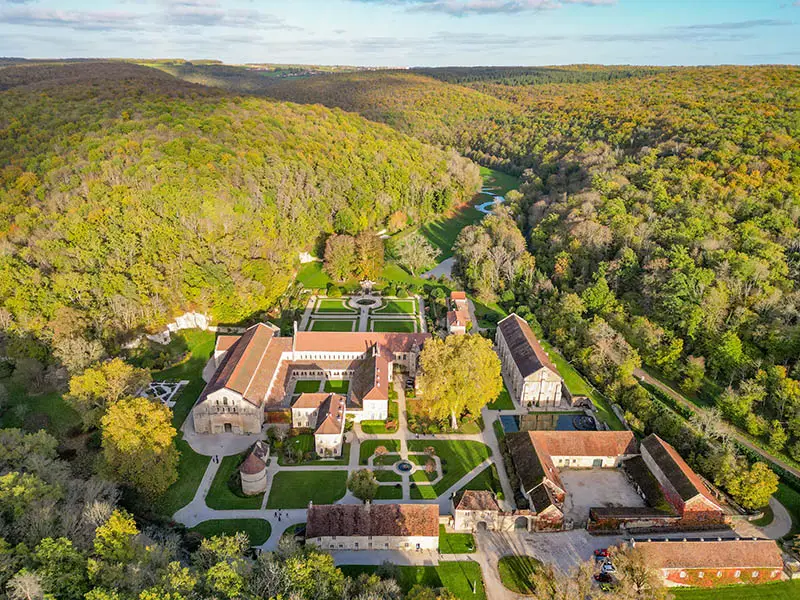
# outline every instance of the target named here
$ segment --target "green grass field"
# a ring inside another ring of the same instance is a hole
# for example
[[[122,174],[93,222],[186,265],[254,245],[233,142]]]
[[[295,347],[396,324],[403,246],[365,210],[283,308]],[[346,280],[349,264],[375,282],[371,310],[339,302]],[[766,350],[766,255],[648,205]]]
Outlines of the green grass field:
[[[397,453],[400,449],[400,440],[386,439],[388,440],[366,440],[361,443],[360,448],[360,455],[359,462],[362,466],[368,464],[368,459],[374,452],[376,448],[382,446],[386,448],[389,453]]]
[[[243,458],[243,454],[223,457],[205,500],[208,507],[216,510],[235,509],[257,509],[261,507],[263,494],[244,496],[239,489],[238,495],[232,490],[228,483],[237,471],[239,465]]]
[[[349,389],[349,380],[326,380],[324,387],[325,392],[341,394],[346,394]]]
[[[179,509],[191,502],[207,468],[210,462],[210,457],[198,454],[193,451],[187,442],[181,439],[176,439],[176,446],[180,453],[180,458],[178,464],[178,479],[154,504],[155,509],[162,515],[171,516]]]
[[[489,447],[479,442],[472,441],[410,440],[407,443],[409,451],[416,452],[424,451],[428,447],[433,447],[437,455],[441,460],[444,473],[442,479],[433,486],[419,486],[412,489],[412,498],[428,498],[428,494],[432,492],[438,497],[452,486],[468,472],[483,461],[492,455]]]
[[[439,527],[439,552],[443,554],[467,554],[474,553],[476,549],[474,538],[472,534],[468,533],[449,533],[445,531],[445,526],[440,524]]]
[[[202,522],[189,530],[199,533],[199,534],[206,538],[220,535],[232,535],[240,531],[247,533],[250,540],[251,545],[256,546],[260,545],[266,542],[270,535],[271,531],[271,527],[268,521],[261,519],[223,519],[219,520],[211,520]]]
[[[325,288],[331,281],[329,277],[323,270],[323,263],[319,261],[307,263],[300,268],[297,274],[296,278],[305,288],[312,289],[318,289]]]
[[[486,596],[479,564],[473,562],[447,561],[435,566],[398,566],[397,582],[404,594],[408,592],[414,585],[419,584],[434,588],[446,588],[460,600],[485,600]],[[355,577],[362,573],[372,574],[378,569],[378,565],[343,565],[339,568],[348,576]]]
[[[356,324],[355,320],[338,320],[328,319],[324,320],[312,319],[310,325],[310,331],[335,332],[351,332],[355,330]]]
[[[787,510],[790,514],[792,519],[792,527],[787,537],[791,537],[800,532],[800,494],[791,487],[782,482],[778,485],[778,489],[774,496]]]
[[[530,577],[543,563],[532,557],[528,556],[508,555],[501,558],[498,563],[498,569],[501,580],[505,587],[514,592],[522,594],[533,594],[535,590],[531,584]]]
[[[81,417],[63,398],[61,394],[54,392],[37,395],[28,395],[20,386],[14,385],[8,380],[3,380],[3,384],[8,388],[8,403],[0,419],[0,426],[4,428],[19,428],[29,431],[37,431],[42,428],[57,438],[62,440],[67,437],[71,429],[81,425]]]
[[[370,330],[376,332],[416,333],[418,328],[418,324],[416,320],[381,320],[373,319],[369,321]]]
[[[711,589],[696,588],[688,589],[671,588],[670,592],[674,595],[675,600],[800,600],[800,581],[788,581],[784,582],[755,585],[737,585]]]
[[[313,312],[324,313],[352,313],[356,312],[354,309],[346,305],[346,298],[320,298],[317,302]]]
[[[314,393],[319,392],[320,386],[320,380],[300,380],[295,383],[294,393],[296,394],[305,393]]]
[[[342,498],[346,491],[347,471],[299,471],[282,471],[277,473],[272,484],[266,508],[278,509],[305,508],[311,500],[316,504],[331,504]]]
[[[463,487],[458,491],[465,490],[486,490],[494,492],[501,500],[503,497],[503,493],[498,474],[496,465],[492,464],[484,469]]]
[[[492,402],[487,405],[487,408],[494,410],[513,410],[515,406],[504,383],[503,387],[499,396]]]
[[[411,315],[416,313],[417,309],[417,303],[415,299],[391,299],[381,306],[371,311],[372,313],[379,314],[407,314]]]
[[[385,483],[396,483],[402,481],[402,476],[393,470],[374,470],[373,472],[375,477],[377,481]]]

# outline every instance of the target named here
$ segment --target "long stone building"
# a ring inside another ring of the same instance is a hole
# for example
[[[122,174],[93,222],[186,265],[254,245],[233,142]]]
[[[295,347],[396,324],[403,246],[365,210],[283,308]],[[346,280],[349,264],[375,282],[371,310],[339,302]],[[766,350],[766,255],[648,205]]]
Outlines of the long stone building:
[[[526,321],[513,313],[498,323],[496,338],[496,348],[501,360],[503,375],[512,398],[523,407],[556,407],[562,404],[562,389],[563,381],[557,369],[541,346],[536,336]]]
[[[306,541],[328,550],[434,550],[438,549],[439,523],[439,508],[437,504],[368,504],[311,505],[307,511]]]
[[[290,408],[291,392],[296,381],[306,379],[350,379],[351,385],[346,397],[347,412],[357,420],[385,420],[388,416],[388,396],[394,368],[399,366],[415,374],[419,352],[429,333],[296,332],[293,337],[279,337],[275,329],[261,323],[248,328],[241,336],[219,336],[214,353],[215,371],[192,410],[193,425],[197,433],[217,434],[221,433],[250,434],[259,432],[269,411],[286,411]]]

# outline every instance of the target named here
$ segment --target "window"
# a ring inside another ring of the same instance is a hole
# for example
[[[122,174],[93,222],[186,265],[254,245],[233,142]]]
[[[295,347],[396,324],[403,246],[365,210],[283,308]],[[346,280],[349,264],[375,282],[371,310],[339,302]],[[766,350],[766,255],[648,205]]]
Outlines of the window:
[[[757,571],[753,571],[751,575],[753,579],[754,578],[757,578],[759,576],[759,572]]]
[[[736,570],[734,574],[735,579],[736,578],[739,578],[741,574],[741,572],[740,570]]]
[[[223,405],[226,405],[227,407],[228,401],[227,397],[223,397]]]
[[[698,578],[701,579],[704,577],[704,572],[702,571],[701,570],[698,574]]]
[[[718,571],[716,576],[719,578],[722,576],[722,572],[720,571]]]
[[[681,578],[686,578],[687,575],[685,571],[680,571],[679,576]]]

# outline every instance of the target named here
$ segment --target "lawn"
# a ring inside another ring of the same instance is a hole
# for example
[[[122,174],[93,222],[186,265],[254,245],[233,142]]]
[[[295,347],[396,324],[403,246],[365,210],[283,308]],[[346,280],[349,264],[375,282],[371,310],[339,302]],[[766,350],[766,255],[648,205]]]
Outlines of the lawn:
[[[295,383],[294,393],[296,394],[303,393],[314,393],[319,392],[321,380],[300,380]]]
[[[416,320],[382,320],[372,319],[369,321],[371,331],[376,332],[416,333],[417,331],[418,325]]]
[[[398,416],[398,403],[394,401],[389,401],[388,413],[388,417],[387,421],[362,421],[360,424],[362,431],[366,434],[382,434],[395,433],[397,430],[399,425]],[[385,426],[390,422],[394,423],[390,429]]]
[[[385,483],[394,483],[402,481],[402,476],[393,470],[374,470],[373,472],[375,477],[377,481]]]
[[[196,329],[190,329],[174,335],[182,336],[185,340],[190,353],[189,358],[183,362],[168,369],[151,373],[152,381],[170,381],[188,380],[189,382],[174,399],[177,403],[173,408],[173,425],[179,429],[205,386],[202,376],[202,371],[212,354],[215,346],[215,336],[213,332]]]
[[[180,458],[178,464],[178,479],[156,502],[154,506],[157,512],[166,516],[171,516],[178,510],[189,503],[193,498],[210,461],[210,457],[198,454],[193,451],[187,442],[182,439],[176,439],[176,446],[180,453]]]
[[[498,397],[486,406],[491,410],[513,410],[515,406],[504,383],[503,387]]]
[[[474,441],[409,440],[407,443],[409,451],[419,452],[428,447],[433,447],[437,456],[442,460],[443,478],[432,487],[437,496],[441,495],[457,482],[467,473],[483,461],[491,456],[491,449],[482,443]],[[413,492],[420,493],[422,486],[412,489],[412,498],[416,496]]]
[[[356,311],[345,304],[346,299],[342,298],[320,298],[317,302],[313,312],[326,313],[353,313]]]
[[[471,561],[447,561],[435,566],[397,566],[397,582],[405,595],[414,585],[419,584],[434,588],[446,588],[460,600],[485,600],[486,596],[479,564]],[[340,568],[346,576],[356,577],[362,573],[374,573],[379,567],[375,565],[342,565]]]
[[[263,494],[248,496],[243,495],[239,487],[238,481],[238,468],[244,458],[244,454],[223,457],[205,500],[208,507],[216,510],[237,509],[260,509],[262,502]],[[232,483],[235,477],[237,480],[236,484]]]
[[[71,430],[81,424],[80,415],[69,405],[65,402],[61,394],[54,392],[38,395],[29,395],[19,386],[11,384],[9,380],[3,380],[3,384],[8,387],[8,404],[5,411],[0,418],[0,425],[4,428],[20,428],[31,432],[44,429],[58,439],[62,440],[67,437]]]
[[[403,494],[401,487],[391,486],[380,486],[377,491],[376,495],[376,499],[387,500],[402,500]]]
[[[792,518],[792,527],[787,537],[791,537],[800,532],[800,494],[796,490],[781,481],[774,496],[787,510],[790,514]]]
[[[487,467],[470,481],[459,491],[466,490],[486,490],[494,492],[501,500],[503,497],[502,487],[500,483],[496,465],[493,464]]]
[[[271,527],[268,521],[261,519],[221,519],[219,520],[211,520],[202,522],[190,529],[206,538],[221,535],[232,535],[240,531],[247,533],[250,540],[251,545],[256,546],[260,545],[266,542],[270,535],[271,531]]]
[[[341,320],[325,319],[327,320],[312,319],[310,329],[311,331],[334,332],[352,332],[355,328],[356,322],[353,320]]]
[[[416,299],[394,299],[388,301],[380,307],[371,311],[372,313],[393,314],[407,314],[411,315],[416,313],[417,310]]]
[[[400,440],[387,439],[385,440],[366,440],[361,443],[360,448],[360,464],[364,465],[368,464],[368,459],[374,452],[377,447],[384,446],[389,453],[398,453],[400,450]]]
[[[331,280],[323,270],[323,264],[320,260],[304,264],[298,271],[296,278],[305,288],[312,289],[318,289],[325,288]]]
[[[522,594],[533,594],[535,590],[530,580],[530,576],[538,569],[542,566],[542,563],[533,557],[527,556],[509,555],[501,558],[498,563],[498,569],[501,580],[505,587],[514,592]]]
[[[439,552],[443,554],[467,554],[474,553],[476,549],[474,538],[472,534],[468,533],[450,533],[446,532],[445,525],[439,524]]]
[[[346,491],[347,471],[299,471],[280,471],[275,476],[271,488],[266,508],[277,509],[306,508],[310,501],[316,504],[331,504],[342,498]]]
[[[800,581],[787,581],[785,582],[751,585],[734,585],[709,589],[699,588],[685,589],[671,588],[670,592],[674,595],[676,600],[800,600]]]
[[[752,524],[758,527],[764,527],[772,523],[774,519],[774,514],[772,508],[768,505],[762,509],[763,515],[761,518],[751,521]]]
[[[349,380],[326,380],[324,387],[325,392],[341,394],[347,394],[349,387]]]

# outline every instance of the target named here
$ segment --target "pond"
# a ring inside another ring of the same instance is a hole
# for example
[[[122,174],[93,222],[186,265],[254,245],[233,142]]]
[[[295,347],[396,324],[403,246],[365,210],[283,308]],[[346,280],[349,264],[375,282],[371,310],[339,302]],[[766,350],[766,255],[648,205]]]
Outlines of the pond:
[[[549,431],[593,431],[597,429],[594,419],[581,413],[532,413],[525,415],[507,415],[499,417],[505,433],[510,433],[520,431],[542,430]]]

